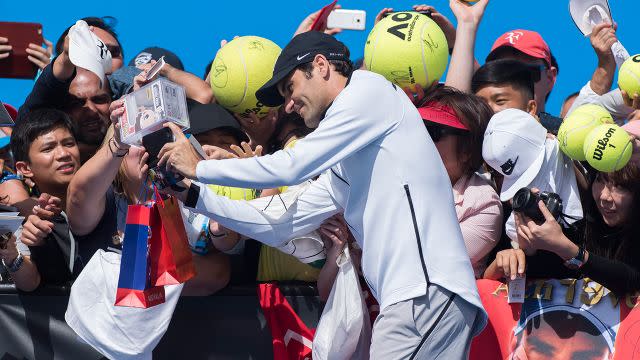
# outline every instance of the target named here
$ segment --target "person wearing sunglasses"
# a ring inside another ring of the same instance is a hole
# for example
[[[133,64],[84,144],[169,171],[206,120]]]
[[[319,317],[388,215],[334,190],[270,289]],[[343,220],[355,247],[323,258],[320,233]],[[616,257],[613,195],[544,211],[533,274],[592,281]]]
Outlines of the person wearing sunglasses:
[[[500,238],[502,222],[502,205],[496,192],[488,182],[475,172],[482,167],[482,145],[484,132],[493,113],[492,109],[480,97],[464,93],[447,86],[436,89],[428,94],[423,105],[418,110],[439,153],[453,187],[454,205],[467,251],[473,267],[476,278],[481,277],[486,267],[487,257]]]
[[[124,59],[123,48],[118,38],[114,28],[118,21],[112,17],[106,16],[104,17],[87,17],[80,19],[87,22],[91,29],[104,43],[111,54],[112,58],[112,70],[106,74],[109,74],[121,68],[124,64]],[[71,27],[68,27],[61,35],[56,43],[55,49],[57,54],[63,53],[65,39]]]

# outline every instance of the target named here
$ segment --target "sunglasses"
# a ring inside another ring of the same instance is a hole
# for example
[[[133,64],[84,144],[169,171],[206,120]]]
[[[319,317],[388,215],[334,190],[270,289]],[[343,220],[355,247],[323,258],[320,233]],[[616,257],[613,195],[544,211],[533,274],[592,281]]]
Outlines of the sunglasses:
[[[446,126],[432,125],[427,125],[426,127],[429,134],[434,143],[441,141],[444,137],[449,135],[454,136],[465,136],[468,132],[463,130],[450,127]]]
[[[120,46],[118,45],[109,45],[107,44],[106,46],[109,51],[111,54],[112,58],[116,58],[121,56],[122,55],[122,51]]]

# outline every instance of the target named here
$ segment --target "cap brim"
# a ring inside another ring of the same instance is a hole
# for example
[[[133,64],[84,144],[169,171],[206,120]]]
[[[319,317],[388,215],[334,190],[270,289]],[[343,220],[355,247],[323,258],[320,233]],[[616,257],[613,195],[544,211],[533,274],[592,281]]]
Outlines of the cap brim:
[[[548,59],[542,54],[537,53],[533,51],[528,50],[524,50],[513,45],[509,43],[505,43],[497,47],[488,54],[485,60],[487,62],[495,60],[497,55],[498,51],[505,48],[512,48],[524,54],[532,57],[538,59],[543,60],[549,66],[551,66],[550,60]]]
[[[299,64],[294,64],[274,74],[271,79],[260,88],[256,92],[256,98],[264,105],[270,107],[275,107],[284,104],[284,98],[279,92],[277,87],[278,83],[288,76]]]
[[[540,170],[545,158],[546,146],[540,152],[532,164],[522,175],[516,178],[504,177],[504,178],[500,195],[500,200],[503,202],[510,200],[518,190],[529,185],[536,177]]]

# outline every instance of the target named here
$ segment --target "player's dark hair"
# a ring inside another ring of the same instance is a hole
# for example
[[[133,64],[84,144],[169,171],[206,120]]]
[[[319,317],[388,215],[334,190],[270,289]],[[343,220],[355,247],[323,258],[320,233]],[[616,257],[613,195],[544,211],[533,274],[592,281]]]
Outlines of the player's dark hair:
[[[517,91],[521,92],[527,100],[534,100],[534,95],[535,71],[531,66],[519,61],[511,59],[501,59],[488,62],[479,68],[472,77],[472,92],[476,93],[483,88],[487,86],[501,86],[510,85]]]

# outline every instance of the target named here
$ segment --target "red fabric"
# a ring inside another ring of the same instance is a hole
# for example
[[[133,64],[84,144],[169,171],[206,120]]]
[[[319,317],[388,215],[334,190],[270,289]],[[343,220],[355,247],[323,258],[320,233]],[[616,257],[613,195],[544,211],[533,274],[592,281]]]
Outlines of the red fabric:
[[[152,245],[150,251],[150,257],[151,263],[150,270],[152,283],[157,286],[183,283],[195,276],[196,272],[183,221],[182,216],[177,200],[173,197],[163,200],[158,193],[157,196],[158,200],[152,209],[151,224],[151,229],[152,233],[151,238]]]
[[[615,330],[615,338],[613,355],[609,354],[609,359],[640,359],[640,302],[638,296],[626,296],[619,299],[610,293],[605,294],[605,289],[589,280],[589,285],[585,285],[582,280],[578,280],[575,286],[568,285],[567,280],[540,280],[528,282],[526,304],[507,304],[507,286],[497,281],[487,280],[478,280],[477,284],[483,305],[489,316],[487,327],[473,340],[469,360],[485,360],[520,359],[527,359],[526,351],[523,346],[518,346],[514,331],[518,325],[523,312],[527,304],[539,302],[545,305],[546,309],[561,305],[571,305],[585,308],[602,323]],[[570,350],[572,341],[565,339],[556,346],[562,350],[562,344],[567,344]],[[533,329],[539,328],[539,323],[534,323]]]
[[[314,330],[309,329],[297,315],[279,289],[276,283],[263,283],[258,285],[258,293],[259,301],[272,335],[274,360],[306,360],[311,359],[312,353],[311,348],[314,334]]]
[[[477,284],[481,300],[485,309],[489,314],[489,320],[487,325],[483,331],[473,339],[469,359],[503,359],[502,354],[509,354],[511,348],[512,332],[515,325],[519,320],[521,309],[521,304],[509,304],[507,301],[507,286],[498,281],[488,280],[478,280]]]
[[[547,66],[551,67],[551,53],[548,45],[541,36],[540,34],[534,31],[517,29],[505,33],[498,38],[493,45],[491,51],[493,53],[497,49],[505,46],[514,48],[525,54],[537,58],[542,59],[546,62]]]
[[[462,123],[455,112],[451,107],[440,104],[436,102],[429,102],[423,106],[418,109],[422,119],[426,121],[435,123],[463,130],[468,130],[467,126]]]
[[[621,322],[615,345],[616,351],[615,355],[617,359],[640,359],[640,311],[637,310],[640,308],[640,297],[636,295],[636,296],[627,297],[620,299],[620,304]]]

